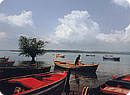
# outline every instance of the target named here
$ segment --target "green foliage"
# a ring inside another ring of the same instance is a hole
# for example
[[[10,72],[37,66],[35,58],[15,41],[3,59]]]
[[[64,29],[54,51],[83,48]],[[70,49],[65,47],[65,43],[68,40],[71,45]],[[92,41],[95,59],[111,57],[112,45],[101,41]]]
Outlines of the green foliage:
[[[21,53],[19,54],[22,55],[29,57],[29,56],[33,58],[34,58],[38,55],[41,55],[45,53],[44,49],[45,45],[49,42],[40,40],[36,41],[38,40],[35,38],[28,38],[25,36],[20,36],[19,43],[19,48]]]

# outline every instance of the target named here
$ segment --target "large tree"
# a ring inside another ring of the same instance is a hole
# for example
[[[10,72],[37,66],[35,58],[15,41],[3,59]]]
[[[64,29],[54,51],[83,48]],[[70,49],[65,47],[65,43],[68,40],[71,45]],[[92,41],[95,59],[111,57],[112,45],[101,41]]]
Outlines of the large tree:
[[[35,58],[37,55],[41,55],[45,53],[44,46],[45,48],[45,45],[49,42],[41,40],[37,40],[36,38],[31,38],[24,36],[20,36],[19,43],[20,55],[23,55],[28,57],[32,57],[32,63],[35,63]]]

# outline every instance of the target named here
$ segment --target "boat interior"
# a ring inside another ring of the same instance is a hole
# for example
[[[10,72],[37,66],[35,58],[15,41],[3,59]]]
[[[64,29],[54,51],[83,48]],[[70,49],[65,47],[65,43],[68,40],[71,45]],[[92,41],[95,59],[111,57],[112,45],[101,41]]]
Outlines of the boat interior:
[[[1,86],[0,88],[1,92],[5,95],[10,95],[14,94],[27,92],[33,90],[37,89],[38,88],[44,87],[50,84],[52,84],[62,79],[66,76],[67,73],[50,73],[52,74],[47,74],[41,75],[39,74],[33,75],[29,77],[16,78],[8,80],[9,81],[2,82],[5,83],[0,85]]]
[[[69,65],[75,66],[75,64],[73,63],[64,62],[58,61],[53,61],[56,63]],[[76,66],[91,66],[100,65],[98,64],[93,64],[95,63],[89,64],[83,64],[81,63]]]
[[[117,80],[109,80],[111,81],[107,81],[104,85],[100,86],[102,87],[100,88],[103,93],[108,93],[114,95],[128,95],[126,94],[130,92],[130,82],[129,81]]]

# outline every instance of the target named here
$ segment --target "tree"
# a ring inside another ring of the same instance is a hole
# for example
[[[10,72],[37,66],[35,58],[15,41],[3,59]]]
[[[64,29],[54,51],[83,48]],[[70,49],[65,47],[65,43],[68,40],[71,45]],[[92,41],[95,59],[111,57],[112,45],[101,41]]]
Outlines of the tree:
[[[22,55],[23,55],[27,57],[32,57],[32,63],[35,63],[35,57],[38,55],[43,55],[45,52],[44,48],[45,46],[48,42],[46,41],[38,40],[38,42],[36,38],[28,38],[25,36],[20,36],[19,43],[19,48],[21,53],[19,54]]]

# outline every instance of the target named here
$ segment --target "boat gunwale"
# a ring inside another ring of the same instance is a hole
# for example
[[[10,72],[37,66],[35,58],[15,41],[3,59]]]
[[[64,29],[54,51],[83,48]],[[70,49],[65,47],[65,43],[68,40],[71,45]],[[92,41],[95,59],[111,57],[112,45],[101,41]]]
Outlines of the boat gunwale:
[[[106,94],[118,95],[121,94],[121,95],[126,95],[126,94],[123,94],[119,92],[112,92],[111,90],[110,93],[109,93],[109,91],[108,92],[106,91],[106,92],[104,91],[103,90],[105,87],[113,87],[113,88],[119,88],[119,89],[126,90],[130,91],[130,88],[127,87],[130,87],[129,84],[130,84],[130,81],[126,81],[126,80],[121,80],[122,78],[127,77],[127,75],[129,76],[130,74],[124,75],[111,80],[106,81],[106,82],[100,85],[97,87],[96,88],[90,88],[90,89],[93,89],[94,92],[94,89],[97,90],[98,89],[98,92],[100,92],[98,94],[100,93],[100,95],[104,94],[103,95],[106,95]],[[108,84],[108,82],[115,82],[116,83],[116,86],[112,86],[111,84]],[[125,87],[122,87],[122,84],[124,85],[127,84],[128,86]],[[83,90],[84,88],[82,89],[81,93],[83,93],[84,90]],[[87,95],[87,94],[84,94],[84,95]],[[85,88],[87,88],[87,86]],[[90,93],[88,92],[88,94]],[[122,84],[121,83],[122,82]],[[103,93],[101,94],[101,93]],[[119,84],[120,83],[120,84]],[[124,83],[124,84],[123,83]],[[120,85],[120,86],[119,86]],[[121,87],[120,86],[121,86]],[[90,91],[91,92],[91,91]],[[106,93],[107,92],[107,93]],[[95,95],[95,94],[94,95]]]
[[[70,66],[71,65],[73,65],[75,67],[69,67],[72,68],[76,68],[85,67],[89,67],[90,66],[91,67],[100,65],[98,64],[87,64],[77,65],[75,66],[76,65],[72,63],[68,64],[63,64],[59,63],[63,61],[55,61],[54,59],[54,63],[57,65],[58,63],[58,66],[66,67],[66,68]],[[67,63],[69,62],[65,62],[63,63]],[[69,66],[66,66],[67,65]]]
[[[65,77],[59,80],[49,84],[45,86],[42,86],[44,85],[34,88],[30,89],[20,93],[14,94],[12,95],[22,95],[27,94],[34,91],[38,90],[42,88],[45,88],[49,86],[57,83],[65,79],[66,78],[67,78],[67,72],[65,70],[63,73],[66,73],[66,75],[64,76]],[[47,72],[45,73],[39,73],[41,74],[45,74],[56,73],[60,73],[62,72]],[[27,76],[23,77],[25,76],[20,77],[21,78],[29,77],[29,75]],[[33,74],[31,75],[30,76],[36,75],[40,75],[38,74]],[[19,78],[19,77],[16,77],[16,79]]]
[[[17,61],[15,61],[0,61],[0,63],[13,63]]]

